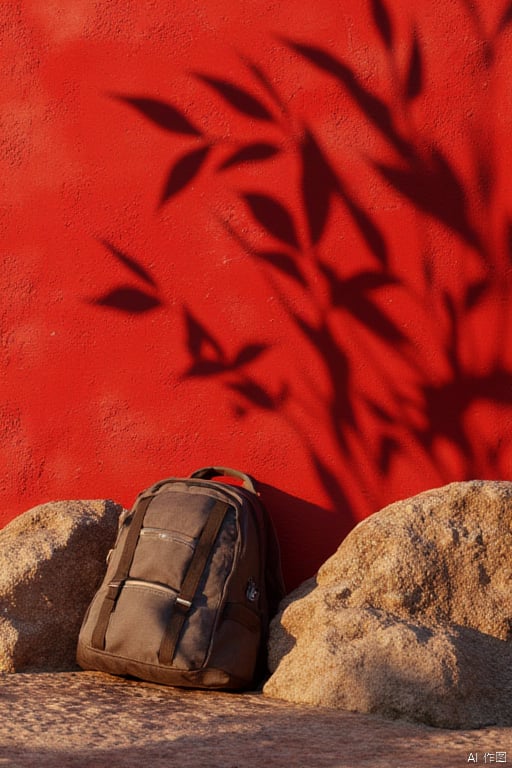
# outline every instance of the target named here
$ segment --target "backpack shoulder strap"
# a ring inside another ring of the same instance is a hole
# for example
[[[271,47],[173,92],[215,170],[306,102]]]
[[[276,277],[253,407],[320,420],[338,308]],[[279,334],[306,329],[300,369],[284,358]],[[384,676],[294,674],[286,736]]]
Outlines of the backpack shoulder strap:
[[[100,609],[96,625],[93,631],[91,641],[92,647],[103,650],[105,646],[105,637],[111,613],[114,607],[121,589],[128,575],[147,508],[154,496],[150,495],[143,498],[135,505],[132,518],[130,522],[128,532],[118,564],[113,578],[109,584],[103,603]]]
[[[182,584],[180,593],[176,599],[173,612],[162,639],[159,651],[159,660],[161,664],[171,664],[179,637],[179,636],[191,605],[214,544],[230,504],[217,499],[203,528],[195,550]]]

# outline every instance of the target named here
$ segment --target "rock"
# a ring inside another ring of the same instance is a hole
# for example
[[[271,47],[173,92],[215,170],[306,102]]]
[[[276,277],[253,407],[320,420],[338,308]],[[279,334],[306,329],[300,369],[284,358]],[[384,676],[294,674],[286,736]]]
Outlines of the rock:
[[[303,706],[264,697],[255,692],[231,693],[173,688],[94,672],[69,671],[56,673],[3,675],[1,679],[0,712],[0,765],[4,768],[165,768],[175,766],[182,768],[286,768],[465,768],[473,766],[478,749],[477,768],[510,768],[511,728],[495,728],[478,731],[457,731],[429,728],[424,725],[332,709]]]
[[[511,725],[512,721],[512,482],[473,481],[453,484],[393,504],[357,525],[314,578],[286,598],[271,626],[269,652],[270,676],[263,693],[298,703],[324,705],[451,728],[475,728],[490,724]]]
[[[106,556],[115,539],[121,506],[111,501],[98,500],[94,501],[61,501],[44,504],[28,511],[16,518],[0,532],[0,672],[59,670],[74,668],[77,638],[85,612],[106,569]]]

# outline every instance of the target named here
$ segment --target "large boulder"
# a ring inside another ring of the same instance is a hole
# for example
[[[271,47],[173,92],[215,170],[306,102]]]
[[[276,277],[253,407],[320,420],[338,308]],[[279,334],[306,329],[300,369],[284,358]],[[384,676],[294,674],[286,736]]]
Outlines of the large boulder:
[[[286,598],[270,629],[269,663],[272,674],[264,689],[265,694],[295,702],[329,706],[421,722],[446,728],[477,728],[489,724],[512,725],[512,482],[472,481],[452,484],[391,505],[357,525],[315,577]]]
[[[0,531],[0,672],[61,670],[74,668],[77,639],[83,617],[106,568],[106,556],[115,539],[121,506],[109,500],[90,501],[61,501],[44,504],[28,511],[16,518]]]

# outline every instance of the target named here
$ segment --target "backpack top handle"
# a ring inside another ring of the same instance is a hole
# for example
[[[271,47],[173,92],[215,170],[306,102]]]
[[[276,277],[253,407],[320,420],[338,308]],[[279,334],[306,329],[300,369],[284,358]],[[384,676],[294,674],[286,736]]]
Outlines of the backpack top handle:
[[[254,480],[247,474],[227,467],[219,466],[211,466],[201,468],[193,472],[189,478],[210,479],[217,477],[229,477],[237,479],[241,481],[243,487],[258,496]]]

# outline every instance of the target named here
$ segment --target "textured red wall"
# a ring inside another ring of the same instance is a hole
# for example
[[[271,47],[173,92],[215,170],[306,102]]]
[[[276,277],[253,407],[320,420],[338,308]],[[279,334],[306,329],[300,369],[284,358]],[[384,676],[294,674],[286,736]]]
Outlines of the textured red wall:
[[[512,362],[510,292],[512,278],[511,141],[512,5],[502,0],[365,0],[264,0],[109,0],[6,0],[0,12],[2,71],[0,129],[1,173],[2,311],[0,525],[33,505],[55,498],[111,497],[129,506],[139,490],[161,477],[186,474],[205,463],[228,464],[252,473],[260,482],[280,536],[289,586],[314,572],[356,521],[394,500],[454,480],[511,476]]]

